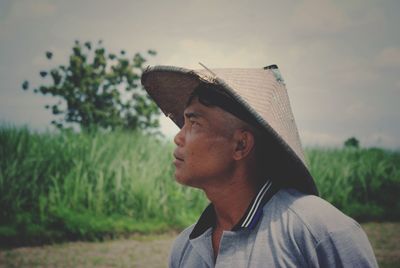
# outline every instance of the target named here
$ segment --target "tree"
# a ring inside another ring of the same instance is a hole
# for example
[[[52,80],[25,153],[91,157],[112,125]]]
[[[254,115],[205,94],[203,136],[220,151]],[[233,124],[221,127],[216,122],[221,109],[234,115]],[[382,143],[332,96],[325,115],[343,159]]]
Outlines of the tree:
[[[344,147],[349,148],[359,148],[359,142],[357,138],[353,137],[352,137],[348,139],[344,142]]]
[[[140,77],[143,70],[143,64],[147,61],[141,53],[136,53],[132,59],[128,58],[125,51],[121,50],[119,54],[107,53],[100,40],[94,48],[91,42],[82,43],[75,41],[67,66],[61,65],[48,71],[40,71],[40,77],[51,81],[47,84],[38,87],[32,90],[36,93],[62,98],[59,102],[53,105],[44,106],[54,114],[62,117],[52,121],[57,128],[65,128],[68,123],[78,123],[83,130],[87,130],[100,128],[112,130],[119,128],[132,130],[139,129],[153,129],[159,126],[158,117],[160,113],[158,107],[141,87],[140,82]],[[29,87],[29,81],[23,81],[22,88],[26,91]],[[53,59],[53,52],[47,51],[45,56],[49,60]],[[155,50],[147,50],[147,56],[156,56]]]

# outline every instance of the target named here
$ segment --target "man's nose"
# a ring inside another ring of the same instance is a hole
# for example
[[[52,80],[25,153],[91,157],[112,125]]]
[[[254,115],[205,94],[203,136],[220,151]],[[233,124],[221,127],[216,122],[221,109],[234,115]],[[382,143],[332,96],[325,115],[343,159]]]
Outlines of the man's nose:
[[[183,146],[184,142],[184,127],[182,127],[179,132],[175,135],[174,139],[174,143],[178,146]]]

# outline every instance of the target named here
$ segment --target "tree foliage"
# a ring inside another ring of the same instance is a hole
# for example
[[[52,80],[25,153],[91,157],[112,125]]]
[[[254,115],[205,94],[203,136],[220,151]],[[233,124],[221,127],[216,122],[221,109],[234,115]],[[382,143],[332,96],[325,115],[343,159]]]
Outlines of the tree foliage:
[[[349,138],[344,142],[344,147],[349,148],[359,148],[359,142],[357,138],[353,137]]]
[[[100,40],[95,46],[90,42],[82,43],[75,41],[67,66],[61,65],[48,71],[40,71],[39,75],[44,79],[51,82],[33,89],[35,93],[58,97],[62,100],[54,104],[45,106],[58,118],[51,123],[60,128],[64,128],[70,123],[78,123],[83,130],[102,128],[103,129],[153,129],[159,126],[158,117],[159,111],[157,106],[140,86],[140,78],[146,58],[141,53],[136,53],[133,58],[129,58],[123,49],[119,54],[108,53]],[[53,57],[53,53],[48,51],[44,54],[50,62]],[[29,89],[29,81],[24,81],[21,87],[25,90]],[[146,56],[156,56],[155,50],[148,50]]]

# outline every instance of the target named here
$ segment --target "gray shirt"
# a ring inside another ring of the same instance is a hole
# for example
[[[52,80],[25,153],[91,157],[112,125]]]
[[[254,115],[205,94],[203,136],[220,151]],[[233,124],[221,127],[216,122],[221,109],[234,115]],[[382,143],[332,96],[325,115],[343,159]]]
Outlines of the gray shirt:
[[[231,231],[224,231],[221,238],[219,251],[215,264],[214,262],[212,242],[212,227],[204,228],[204,232],[194,237],[192,233],[195,225],[190,226],[177,237],[172,249],[169,262],[170,267],[274,267],[377,267],[377,263],[372,249],[367,237],[359,224],[319,197],[303,194],[293,189],[281,189],[261,208],[261,216],[254,228],[242,228]]]

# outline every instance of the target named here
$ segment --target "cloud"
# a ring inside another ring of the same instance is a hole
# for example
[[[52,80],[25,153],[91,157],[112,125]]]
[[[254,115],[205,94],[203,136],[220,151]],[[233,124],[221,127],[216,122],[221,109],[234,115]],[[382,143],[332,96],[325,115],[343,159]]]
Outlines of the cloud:
[[[166,59],[166,64],[175,65],[191,68],[201,68],[198,62],[201,62],[210,68],[227,67],[261,67],[266,64],[267,54],[267,49],[259,43],[253,43],[249,42],[249,45],[245,47],[239,47],[225,43],[191,39],[185,39],[177,43],[177,48],[172,52],[172,56]]]
[[[172,138],[178,133],[179,129],[172,121],[171,119],[167,117],[162,114],[159,121],[161,130],[166,137],[170,139],[174,139]]]
[[[356,101],[345,108],[344,115],[346,116],[347,120],[354,119],[352,120],[356,119],[365,118],[363,117],[367,116],[373,112],[372,109],[372,107],[367,105],[365,102],[360,101]]]
[[[51,1],[44,0],[40,1],[31,1],[25,0],[27,1],[13,1],[13,4],[10,9],[10,13],[9,18],[12,19],[17,18],[17,19],[40,18],[44,16],[48,16],[56,14],[57,9],[56,4]]]
[[[299,130],[299,135],[300,135],[303,146],[339,146],[343,143],[343,139],[337,135],[330,133],[314,131],[306,130]]]
[[[335,5],[333,1],[323,0],[305,0],[298,5],[294,10],[291,20],[291,22],[296,31],[306,35],[322,34],[322,33],[326,34],[337,33],[343,31],[351,25],[351,21],[349,17],[345,13],[345,12]]]
[[[353,136],[354,136],[359,140],[362,147],[369,147],[374,146],[394,149],[399,148],[398,140],[395,136],[390,133],[382,132],[377,132],[360,134],[352,133],[354,134],[338,133],[332,133],[313,131],[307,130],[300,131],[300,135],[302,142],[303,146],[320,146],[324,147],[328,146],[339,147],[343,146],[344,141]]]
[[[379,132],[375,132],[365,136],[366,137],[362,137],[361,142],[361,146],[369,147],[373,146],[389,148],[393,149],[398,148],[400,148],[399,146],[398,139],[392,135],[388,133]]]
[[[336,37],[340,34],[347,34],[353,31],[355,35],[359,35],[366,31],[381,31],[387,20],[383,6],[372,2],[362,1],[346,1],[348,2],[325,0],[305,0],[303,1],[296,1],[297,5],[293,9],[289,21],[293,29],[293,33],[299,37],[306,37],[306,42],[308,38],[332,37]]]
[[[3,39],[6,36],[15,32],[15,29],[19,27],[19,25],[24,24],[28,21],[32,19],[41,19],[56,14],[57,6],[53,2],[48,0],[44,0],[34,1],[25,0],[23,1],[9,1],[12,3],[5,4],[1,4],[0,8],[3,9],[1,13],[1,20],[0,35]]]
[[[43,107],[47,104],[55,102],[53,98],[53,100],[49,97],[39,96],[29,92],[25,92],[21,90],[15,90],[15,91],[3,93],[0,99],[0,122],[10,123],[17,125],[27,125],[33,129],[38,130],[44,130],[50,126],[50,121],[53,119],[50,111],[47,110]]]
[[[326,77],[331,79],[331,83],[337,84],[337,89],[347,90],[358,87],[363,84],[364,85],[369,85],[376,81],[380,78],[380,73],[377,72],[375,67],[370,63],[368,59],[353,56],[349,56],[346,58],[340,58],[340,62],[336,62],[336,63],[326,67],[327,72]]]
[[[376,63],[381,67],[400,67],[400,47],[387,47],[380,51],[376,58]]]
[[[68,61],[68,52],[70,51],[65,48],[52,46],[48,49],[45,49],[39,54],[35,56],[32,60],[32,65],[36,68],[45,68],[54,67],[60,64],[66,64]],[[51,60],[48,60],[45,55],[45,51],[49,51],[53,53],[53,56]]]

